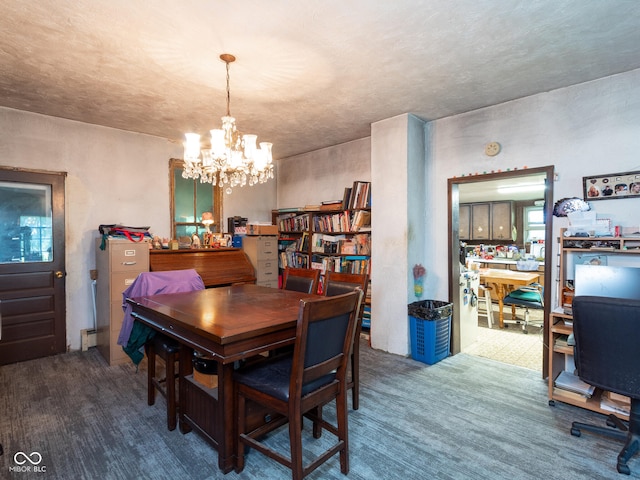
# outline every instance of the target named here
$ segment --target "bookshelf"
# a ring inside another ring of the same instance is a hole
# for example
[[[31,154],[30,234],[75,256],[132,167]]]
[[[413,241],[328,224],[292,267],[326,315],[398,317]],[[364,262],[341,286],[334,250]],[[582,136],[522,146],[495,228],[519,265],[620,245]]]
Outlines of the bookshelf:
[[[367,273],[371,276],[371,228],[370,183],[358,181],[346,189],[342,201],[332,201],[301,208],[282,209],[273,211],[273,223],[278,225],[279,236],[278,240],[279,266],[281,273],[286,267],[305,268],[313,268],[321,270],[321,286],[324,274],[327,270],[349,273]]]
[[[640,254],[640,239],[619,237],[575,237],[565,236],[566,229],[561,229],[558,252],[558,280],[559,284],[558,305],[550,311],[549,332],[550,345],[549,352],[549,368],[548,391],[549,405],[553,405],[557,401],[581,407],[607,415],[613,413],[624,419],[628,419],[628,415],[618,408],[625,403],[624,399],[612,398],[612,395],[597,388],[591,393],[584,390],[589,386],[581,385],[574,389],[562,380],[575,369],[573,362],[573,345],[566,343],[573,331],[573,322],[571,306],[573,295],[572,289],[568,286],[571,282],[569,267],[575,263],[570,257],[578,255],[629,255]]]

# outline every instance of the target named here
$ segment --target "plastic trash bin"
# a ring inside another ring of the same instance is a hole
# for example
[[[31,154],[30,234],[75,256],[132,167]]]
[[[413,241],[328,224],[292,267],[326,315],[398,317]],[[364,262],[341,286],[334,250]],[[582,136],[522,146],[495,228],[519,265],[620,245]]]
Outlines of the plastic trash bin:
[[[437,300],[425,300],[412,303],[408,305],[408,310],[410,325],[411,349],[411,355],[413,359],[431,365],[449,356],[450,352],[451,317],[453,308],[451,303]]]

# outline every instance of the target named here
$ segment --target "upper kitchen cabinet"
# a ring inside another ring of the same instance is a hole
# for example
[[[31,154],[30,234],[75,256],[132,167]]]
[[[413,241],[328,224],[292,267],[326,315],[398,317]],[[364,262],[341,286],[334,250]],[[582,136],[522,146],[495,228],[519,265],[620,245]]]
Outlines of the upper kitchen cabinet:
[[[493,202],[491,205],[491,239],[512,242],[512,237],[513,213],[512,202]]]
[[[469,204],[459,204],[459,239],[469,239],[470,237],[471,208]]]
[[[481,240],[510,241],[514,215],[513,210],[513,202],[508,201],[506,202],[488,202],[480,203],[460,204],[459,211],[459,238],[462,240]]]
[[[490,225],[491,209],[489,203],[478,203],[476,204],[471,204],[471,210],[472,218],[471,223],[472,227],[471,232],[471,240],[490,240]]]

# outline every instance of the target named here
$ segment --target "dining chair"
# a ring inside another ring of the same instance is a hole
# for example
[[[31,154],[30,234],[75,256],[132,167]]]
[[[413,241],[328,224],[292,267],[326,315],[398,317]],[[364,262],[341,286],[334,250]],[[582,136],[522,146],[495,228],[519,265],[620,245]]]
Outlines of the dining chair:
[[[320,270],[314,269],[299,268],[287,267],[284,272],[283,285],[283,289],[288,290],[296,291],[304,293],[317,293],[320,274]]]
[[[324,296],[333,296],[342,294],[359,288],[363,293],[364,298],[366,298],[369,280],[368,274],[355,274],[329,271],[325,274],[324,291]],[[354,343],[350,354],[351,372],[351,376],[347,383],[347,388],[352,390],[352,406],[354,410],[358,410],[359,406],[359,361],[360,339],[362,328],[362,320],[365,302],[363,300],[360,305],[354,338]]]
[[[239,474],[245,467],[245,446],[255,449],[272,459],[291,469],[293,480],[300,480],[335,454],[339,452],[341,472],[346,475],[349,470],[348,422],[346,392],[346,372],[349,352],[352,347],[358,310],[362,299],[362,290],[333,297],[300,300],[293,354],[282,357],[278,357],[237,370],[234,375],[237,410],[237,462],[235,470]],[[308,464],[304,464],[302,446],[303,416],[313,421],[313,437],[318,439],[324,429],[338,438],[334,444]],[[288,423],[290,447],[288,456],[262,443],[258,439]],[[275,413],[267,423],[246,432],[248,400],[252,405],[256,403]],[[322,417],[322,407],[335,400],[336,410],[336,424],[329,422]]]

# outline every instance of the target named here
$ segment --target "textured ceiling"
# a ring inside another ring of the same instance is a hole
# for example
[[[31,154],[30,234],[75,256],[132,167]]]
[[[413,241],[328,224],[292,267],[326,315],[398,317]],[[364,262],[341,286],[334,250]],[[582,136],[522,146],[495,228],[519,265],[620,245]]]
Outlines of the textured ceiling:
[[[231,68],[231,110],[241,131],[258,134],[258,141],[272,141],[277,159],[368,136],[371,123],[406,112],[431,120],[619,73],[640,68],[640,2],[633,0],[405,0],[383,1],[360,0],[282,1],[248,0],[223,1],[205,0],[5,0],[0,3],[0,105],[182,141],[184,131],[205,132],[218,127],[225,110],[225,67],[218,57],[227,51],[238,58]]]

